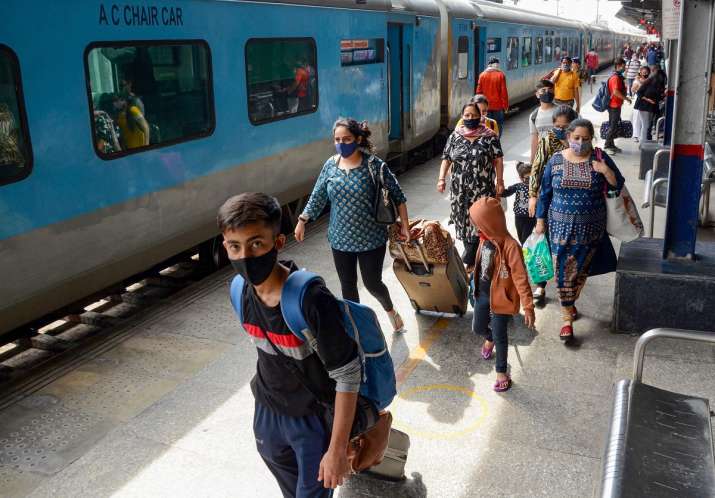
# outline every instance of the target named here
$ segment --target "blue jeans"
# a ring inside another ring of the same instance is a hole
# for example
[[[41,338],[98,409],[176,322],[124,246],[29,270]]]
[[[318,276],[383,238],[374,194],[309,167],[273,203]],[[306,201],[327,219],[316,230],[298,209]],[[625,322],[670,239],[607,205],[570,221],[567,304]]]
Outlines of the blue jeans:
[[[496,360],[496,373],[507,373],[508,343],[508,339],[507,328],[511,315],[493,314],[490,309],[490,303],[489,294],[482,292],[477,297],[475,305],[472,325],[472,329],[474,333],[485,337],[486,340],[495,343]],[[478,281],[474,283],[478,286]],[[489,326],[491,321],[491,329]]]
[[[499,127],[499,137],[501,137],[503,130],[503,126],[505,118],[505,112],[502,110],[495,111],[490,109],[487,113],[487,117],[494,119],[497,123]]]
[[[319,416],[292,417],[280,414],[256,402],[253,426],[258,452],[277,481],[284,498],[332,498],[333,490],[324,488],[322,482],[317,480],[321,460],[329,445],[330,434],[326,430],[323,422]]]

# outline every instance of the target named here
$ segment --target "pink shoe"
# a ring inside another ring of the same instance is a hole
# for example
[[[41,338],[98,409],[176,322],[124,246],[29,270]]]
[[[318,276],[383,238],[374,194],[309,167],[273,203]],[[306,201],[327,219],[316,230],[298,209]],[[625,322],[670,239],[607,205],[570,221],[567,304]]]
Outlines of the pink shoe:
[[[493,351],[493,350],[496,344],[492,343],[491,347],[487,348],[487,347],[483,345],[481,351],[481,355],[484,360],[488,360],[491,359]]]
[[[509,375],[507,375],[507,379],[499,381],[497,381],[494,385],[493,390],[496,392],[504,392],[508,390],[509,390],[512,385],[512,383],[511,379]]]

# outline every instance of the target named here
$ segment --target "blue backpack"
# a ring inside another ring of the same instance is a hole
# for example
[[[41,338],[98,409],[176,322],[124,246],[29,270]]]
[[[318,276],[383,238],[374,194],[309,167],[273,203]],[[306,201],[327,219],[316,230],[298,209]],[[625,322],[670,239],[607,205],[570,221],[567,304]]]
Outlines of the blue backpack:
[[[609,79],[605,81],[603,81],[593,101],[592,105],[594,109],[598,112],[603,112],[608,110],[610,103],[611,99],[611,95],[608,86],[608,81],[610,81],[610,76]]]
[[[362,378],[359,393],[374,403],[378,410],[383,410],[391,403],[396,394],[396,381],[393,363],[382,331],[374,311],[367,306],[349,301],[338,301],[343,313],[343,323],[348,334],[356,343],[362,367]],[[281,309],[284,320],[294,335],[309,344],[317,354],[317,339],[310,330],[302,309],[303,297],[311,284],[318,282],[324,285],[324,281],[319,275],[303,270],[291,272],[285,283],[281,295]],[[245,280],[238,274],[232,281],[230,293],[233,306],[239,320],[243,323],[241,304]]]

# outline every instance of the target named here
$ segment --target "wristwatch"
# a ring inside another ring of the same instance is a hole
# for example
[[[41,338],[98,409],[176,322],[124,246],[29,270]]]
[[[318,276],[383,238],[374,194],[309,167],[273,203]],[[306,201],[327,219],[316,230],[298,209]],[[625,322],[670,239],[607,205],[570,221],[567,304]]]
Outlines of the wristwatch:
[[[303,214],[302,214],[298,216],[298,218],[299,220],[305,222],[303,223],[307,223],[309,220],[309,218]]]

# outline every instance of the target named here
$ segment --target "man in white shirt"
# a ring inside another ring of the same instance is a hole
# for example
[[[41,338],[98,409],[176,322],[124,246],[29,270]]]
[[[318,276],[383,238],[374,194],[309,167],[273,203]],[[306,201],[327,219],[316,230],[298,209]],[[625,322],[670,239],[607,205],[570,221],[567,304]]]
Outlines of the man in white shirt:
[[[538,82],[535,89],[535,94],[540,103],[539,107],[532,112],[529,117],[530,140],[531,146],[530,162],[533,162],[539,138],[544,137],[553,126],[552,114],[555,108],[554,102],[554,84],[549,80],[545,79]]]

